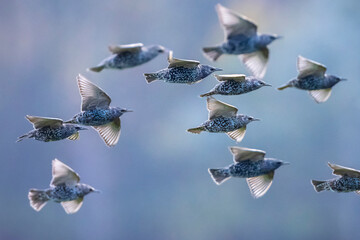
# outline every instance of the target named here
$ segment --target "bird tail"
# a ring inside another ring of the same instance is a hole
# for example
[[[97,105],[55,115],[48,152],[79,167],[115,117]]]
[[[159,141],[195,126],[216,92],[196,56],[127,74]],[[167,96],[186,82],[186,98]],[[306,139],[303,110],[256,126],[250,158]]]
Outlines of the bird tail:
[[[30,189],[28,196],[28,198],[30,201],[30,205],[34,210],[39,211],[44,207],[49,199],[49,198],[45,191],[43,190],[34,189]]]
[[[213,95],[215,93],[213,92],[207,92],[209,93],[201,94],[200,97],[204,97]]]
[[[223,53],[222,49],[220,49],[222,48],[218,46],[216,47],[207,47],[203,48],[203,51],[206,57],[212,61],[216,61]]]
[[[196,128],[192,128],[187,130],[187,131],[192,133],[199,134],[206,129],[203,128],[205,127],[198,127]]]
[[[150,83],[156,80],[157,80],[157,74],[155,73],[145,73],[144,75],[146,79],[147,83]]]
[[[26,138],[32,138],[33,137],[33,133],[31,132],[28,133],[19,137],[18,138],[16,142],[19,142],[25,139]]]
[[[89,68],[86,70],[96,72],[100,72],[106,67],[103,65],[97,65],[99,66]]]
[[[208,169],[208,171],[212,178],[214,182],[218,185],[219,185],[230,178],[230,176],[229,169],[224,168],[220,168],[218,169]]]
[[[279,90],[283,90],[289,87],[293,87],[294,85],[294,81],[297,81],[295,80],[297,79],[293,80],[290,81],[286,84],[282,86],[277,88]]]
[[[314,188],[316,192],[320,192],[326,190],[327,190],[327,184],[324,184],[328,182],[324,181],[312,180],[312,182],[311,182],[314,187]]]

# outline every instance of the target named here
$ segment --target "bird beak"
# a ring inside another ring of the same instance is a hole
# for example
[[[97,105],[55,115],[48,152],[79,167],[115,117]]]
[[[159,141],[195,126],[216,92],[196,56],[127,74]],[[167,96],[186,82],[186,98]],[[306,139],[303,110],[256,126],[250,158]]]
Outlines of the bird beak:
[[[259,121],[261,120],[257,118],[253,118],[252,122],[253,121]]]
[[[80,130],[88,130],[88,128],[83,127],[82,126]]]
[[[96,189],[94,189],[93,192],[100,193],[101,193],[101,191]]]
[[[347,79],[345,78],[340,78],[341,81],[347,81]]]
[[[133,110],[128,109],[124,109],[125,112],[133,112]]]
[[[282,165],[290,165],[290,163],[288,162],[283,162]]]
[[[267,83],[264,83],[264,86],[268,86],[272,87],[272,85]]]
[[[284,37],[282,36],[275,36],[276,39],[282,39]]]
[[[215,71],[223,71],[223,69],[219,68],[215,68]]]

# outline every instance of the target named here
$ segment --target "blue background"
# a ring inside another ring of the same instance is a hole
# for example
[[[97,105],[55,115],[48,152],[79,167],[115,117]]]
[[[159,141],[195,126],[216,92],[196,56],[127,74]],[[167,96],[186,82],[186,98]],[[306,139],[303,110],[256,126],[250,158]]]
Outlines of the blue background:
[[[149,63],[124,71],[106,70],[100,73],[86,72],[86,68],[95,65],[109,55],[107,45],[141,42],[145,44],[160,44],[173,50],[176,58],[194,59],[224,69],[223,73],[248,73],[236,56],[222,56],[217,63],[211,63],[202,55],[201,48],[219,43],[224,39],[214,7],[218,2],[213,0],[153,1],[35,1],[4,0],[0,9],[0,64],[1,68],[0,109],[1,134],[0,203],[0,239],[249,239],[359,239],[360,197],[354,193],[340,194],[330,192],[316,193],[310,183],[311,179],[329,179],[333,177],[326,163],[329,162],[360,169],[360,110],[359,85],[360,2],[355,0],[343,1],[313,1],[257,0],[223,1],[223,5],[247,16],[258,24],[260,32],[278,34],[285,37],[270,44],[270,59],[265,81],[276,87],[297,76],[296,59],[299,54],[327,65],[328,73],[350,79],[335,86],[331,97],[326,103],[316,104],[305,91],[290,89],[281,92],[267,87],[245,95],[217,98],[238,107],[239,112],[262,119],[249,125],[245,139],[237,145],[265,150],[268,157],[274,157],[292,163],[277,170],[273,185],[264,197],[256,200],[251,197],[245,179],[231,179],[220,186],[215,185],[207,172],[208,168],[228,166],[233,160],[227,147],[237,144],[224,134],[203,133],[199,135],[187,134],[186,129],[197,126],[207,119],[206,101],[198,96],[212,88],[217,82],[212,75],[196,85],[179,85],[160,82],[146,83],[142,73],[157,71],[167,66],[166,54],[161,55]],[[116,147],[108,148],[94,130],[81,131],[80,140],[45,143],[32,140],[15,143],[17,137],[31,130],[32,126],[24,119],[25,114],[69,119],[80,110],[80,98],[75,78],[80,72],[107,92],[112,99],[112,105],[135,110],[122,116],[122,135]],[[41,212],[35,212],[29,205],[27,195],[29,188],[47,188],[51,178],[51,161],[55,157],[72,167],[81,177],[81,181],[102,190],[102,194],[92,194],[86,197],[82,208],[75,215],[67,215],[59,204],[48,203]]]

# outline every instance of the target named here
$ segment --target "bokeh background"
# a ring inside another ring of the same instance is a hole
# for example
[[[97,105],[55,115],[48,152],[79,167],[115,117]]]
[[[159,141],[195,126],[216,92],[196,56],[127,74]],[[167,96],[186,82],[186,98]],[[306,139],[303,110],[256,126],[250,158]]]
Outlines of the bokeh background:
[[[173,50],[176,58],[196,59],[206,64],[211,64],[202,54],[201,48],[219,43],[224,39],[214,7],[218,1],[209,0],[97,1],[35,1],[3,0],[0,9],[1,86],[0,91],[1,152],[0,185],[0,239],[208,239],[359,239],[360,197],[354,193],[340,194],[330,192],[316,193],[310,183],[311,179],[332,179],[327,161],[360,169],[360,111],[359,84],[360,2],[356,0],[341,1],[313,0],[296,1],[276,0],[261,0],[221,1],[223,5],[247,16],[258,24],[260,32],[278,34],[285,37],[270,44],[271,55],[267,73],[264,80],[276,87],[297,76],[296,59],[299,54],[322,63],[328,67],[328,72],[349,79],[334,87],[332,96],[326,103],[316,104],[305,91],[291,89],[281,92],[273,88],[264,88],[245,95],[217,98],[238,107],[239,111],[263,120],[249,124],[244,141],[237,145],[265,150],[268,155],[292,163],[277,170],[273,185],[264,197],[256,200],[251,197],[245,179],[232,179],[220,186],[213,183],[207,171],[211,167],[222,167],[233,163],[228,147],[236,144],[224,134],[189,134],[186,129],[197,126],[207,119],[206,101],[198,96],[212,88],[217,83],[212,75],[196,85],[179,85],[160,82],[146,83],[142,73],[157,71],[167,66],[165,54],[142,66],[121,71],[108,70],[98,73],[86,72],[86,68],[95,65],[109,55],[107,45],[141,42],[145,44],[160,44]],[[33,129],[24,117],[26,114],[69,119],[80,110],[80,99],[75,78],[79,72],[105,90],[112,99],[112,105],[129,108],[135,111],[122,116],[122,135],[116,147],[108,148],[94,130],[82,131],[80,140],[73,142],[68,140],[46,143],[31,140],[15,143],[17,137]],[[75,215],[67,215],[59,204],[50,203],[40,212],[35,212],[29,205],[27,194],[29,188],[47,188],[51,178],[51,161],[56,157],[78,172],[82,181],[102,190],[102,194],[92,194],[86,197],[83,207]],[[248,73],[236,56],[223,56],[212,66],[223,67],[225,73]]]

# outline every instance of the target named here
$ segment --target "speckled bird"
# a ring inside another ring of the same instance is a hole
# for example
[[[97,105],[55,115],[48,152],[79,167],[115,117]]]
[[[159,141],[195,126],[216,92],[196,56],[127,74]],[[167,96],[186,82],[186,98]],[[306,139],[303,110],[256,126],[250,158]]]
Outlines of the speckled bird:
[[[212,66],[200,64],[200,62],[191,60],[186,60],[173,58],[172,50],[169,53],[168,60],[169,64],[168,68],[159,71],[154,73],[145,73],[144,75],[148,84],[156,80],[161,80],[165,82],[174,83],[180,83],[191,84],[196,83],[207,77],[207,76],[216,71],[222,71],[222,69],[213,67]]]
[[[228,75],[215,75],[216,79],[220,82],[211,90],[207,93],[200,95],[200,97],[210,96],[213,95],[217,94],[222,95],[238,95],[256,90],[264,86],[270,86],[272,85],[268,84],[261,80],[256,78],[257,77],[250,76],[246,77],[245,75],[241,74],[230,74]]]
[[[253,121],[257,121],[260,120],[253,117],[241,114],[237,114],[238,109],[233,106],[217,100],[212,97],[207,97],[207,108],[209,112],[209,119],[198,127],[189,129],[186,131],[193,133],[199,134],[203,131],[214,133],[226,133],[229,137],[238,142],[242,141],[245,135],[246,129],[247,124]]]
[[[81,208],[83,201],[84,196],[92,192],[100,192],[87,184],[79,183],[80,179],[79,175],[73,170],[68,166],[55,158],[52,162],[52,179],[50,183],[50,188],[44,190],[34,189],[30,189],[28,196],[28,198],[30,201],[30,205],[34,210],[39,211],[44,207],[49,200],[56,202],[61,204],[67,214],[72,214],[77,212]]]
[[[113,46],[109,46],[109,51],[114,54],[105,59],[99,64],[95,67],[89,68],[90,71],[99,72],[106,68],[109,69],[122,69],[134,67],[148,62],[153,59],[161,53],[165,52],[165,48],[163,46],[157,45],[144,46],[142,43],[137,43],[133,44]]]
[[[308,90],[311,97],[318,103],[327,101],[331,94],[332,87],[341,81],[346,79],[337,77],[333,75],[329,75],[325,74],[326,70],[327,70],[325,66],[321,64],[311,60],[305,58],[301,56],[298,56],[297,63],[297,69],[299,74],[296,79],[290,81],[285,85],[277,89],[282,90],[289,87],[293,87],[304,90]]]
[[[60,140],[64,139],[75,140],[79,139],[79,132],[77,131],[84,130],[88,129],[74,124],[65,124],[62,119],[54,118],[48,118],[35,116],[31,116],[27,115],[26,118],[29,122],[33,124],[34,129],[26,134],[18,138],[17,142],[21,141],[26,138],[34,138],[35,140],[47,142]]]
[[[328,165],[333,171],[333,175],[337,175],[342,177],[334,179],[324,181],[312,180],[312,185],[313,185],[316,192],[320,192],[326,190],[328,190],[336,192],[351,192],[355,191],[358,194],[360,194],[360,171],[355,169],[349,168],[334,164],[328,163]]]
[[[273,41],[281,37],[273,34],[259,34],[257,31],[257,25],[252,21],[246,17],[226,8],[220,4],[216,4],[216,9],[220,23],[224,29],[225,35],[225,39],[223,43],[214,47],[206,47],[202,49],[206,57],[213,61],[215,61],[223,54],[239,55],[239,57],[254,76],[258,78],[263,78],[266,72],[269,55],[269,50],[267,46]]]
[[[271,185],[273,180],[275,170],[281,166],[288,163],[276,159],[270,158],[264,158],[266,153],[265,151],[234,146],[229,148],[230,152],[234,155],[233,156],[234,163],[225,168],[207,169],[215,183],[219,185],[225,181],[232,177],[246,178],[251,193],[254,198],[258,198],[263,196],[267,192]]]
[[[100,135],[108,146],[115,146],[118,141],[120,136],[121,124],[120,117],[123,113],[132,111],[123,108],[115,107],[110,107],[111,99],[104,91],[81,75],[78,75],[77,80],[79,89],[82,100],[81,108],[81,112],[75,115],[72,120],[66,122],[69,123],[74,123],[88,126],[92,126]]]

